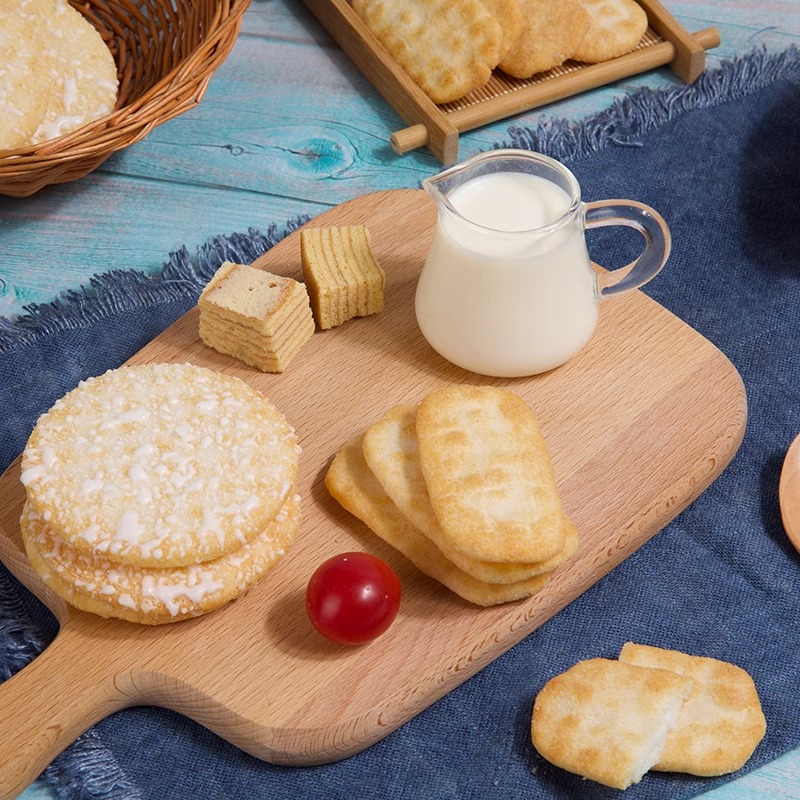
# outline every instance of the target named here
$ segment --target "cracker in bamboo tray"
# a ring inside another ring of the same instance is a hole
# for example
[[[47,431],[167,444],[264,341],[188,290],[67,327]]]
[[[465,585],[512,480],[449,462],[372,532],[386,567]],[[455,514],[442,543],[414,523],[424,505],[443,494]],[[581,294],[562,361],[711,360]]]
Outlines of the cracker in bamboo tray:
[[[488,81],[500,57],[503,36],[501,27],[480,0],[356,0],[351,0],[354,10],[386,49],[405,70],[413,81],[437,104],[457,100]]]
[[[383,539],[402,552],[424,573],[435,578],[460,596],[479,605],[491,605],[531,595],[545,586],[557,567],[576,553],[578,533],[563,511],[543,437],[532,412],[514,392],[489,387],[453,386],[429,394],[418,407],[402,405],[389,409],[384,417],[339,451],[327,473],[326,484],[333,497]]]
[[[447,0],[352,0],[353,8],[389,53],[434,103],[442,104],[456,101],[487,83],[496,67],[514,78],[527,79],[558,67],[570,60],[594,63],[611,59],[634,50],[647,28],[647,15],[634,0]]]
[[[299,501],[295,489],[299,455],[296,432],[277,408],[239,379],[187,364],[151,364],[123,367],[82,382],[39,418],[23,453],[21,478],[27,493],[20,527],[30,561],[44,582],[67,601],[84,610],[146,624],[159,624],[204,614],[237,597],[279,562],[299,525]]]

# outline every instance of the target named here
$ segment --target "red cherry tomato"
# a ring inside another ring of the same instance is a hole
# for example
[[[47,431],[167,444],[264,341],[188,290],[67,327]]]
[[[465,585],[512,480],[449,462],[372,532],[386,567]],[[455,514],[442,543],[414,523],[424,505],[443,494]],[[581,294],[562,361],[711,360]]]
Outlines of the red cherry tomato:
[[[399,608],[402,590],[399,579],[390,566],[380,559],[367,553],[349,552],[328,559],[316,569],[308,584],[306,594],[306,607],[309,618],[316,629],[325,637],[342,644],[357,645],[373,640],[385,632],[394,620]]]

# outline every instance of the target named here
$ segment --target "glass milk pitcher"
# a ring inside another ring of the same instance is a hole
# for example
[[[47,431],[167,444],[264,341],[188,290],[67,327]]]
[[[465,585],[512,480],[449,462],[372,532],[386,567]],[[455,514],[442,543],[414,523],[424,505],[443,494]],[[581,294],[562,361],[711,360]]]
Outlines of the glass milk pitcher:
[[[597,325],[601,299],[642,286],[659,272],[669,255],[670,231],[659,213],[644,204],[623,199],[583,203],[579,184],[573,174],[559,162],[541,154],[519,150],[497,150],[482,154],[421,182],[438,206],[438,218],[433,241],[417,285],[415,307],[418,324],[429,344],[446,359],[470,371],[495,377],[515,377],[537,374],[559,366],[578,353],[590,339]],[[639,230],[645,241],[643,253],[634,262],[601,278],[591,265],[585,241],[585,229],[619,224]]]

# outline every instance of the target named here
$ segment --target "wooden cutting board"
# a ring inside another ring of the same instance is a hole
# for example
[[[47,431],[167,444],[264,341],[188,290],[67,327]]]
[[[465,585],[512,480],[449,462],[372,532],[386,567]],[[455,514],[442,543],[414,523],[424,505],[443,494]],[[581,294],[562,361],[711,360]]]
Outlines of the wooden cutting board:
[[[298,429],[303,449],[298,489],[304,499],[301,531],[286,558],[249,595],[203,618],[156,628],[100,618],[69,608],[40,584],[24,557],[18,525],[23,499],[17,460],[0,479],[0,558],[54,612],[62,625],[54,642],[32,663],[0,687],[0,798],[14,798],[56,755],[95,722],[121,708],[142,704],[163,705],[189,716],[255,756],[278,764],[316,764],[344,758],[373,744],[493,660],[563,608],[645,542],[695,499],[728,464],[741,442],[746,422],[746,396],[740,377],[728,359],[699,334],[639,291],[605,302],[598,331],[586,349],[567,365],[539,377],[508,380],[486,379],[450,365],[429,348],[416,327],[413,309],[414,288],[435,226],[436,209],[423,190],[399,190],[365,195],[326,212],[311,224],[367,224],[387,279],[385,312],[315,334],[283,375],[264,375],[205,347],[199,340],[197,311],[189,312],[135,356],[131,362],[188,361],[239,376],[269,397]],[[582,535],[578,553],[540,594],[527,600],[486,609],[470,605],[418,571],[334,502],[322,484],[326,468],[337,449],[396,403],[415,403],[434,388],[455,382],[506,385],[526,399],[538,415],[549,445],[564,504]],[[399,617],[385,635],[369,645],[353,649],[326,641],[311,628],[304,611],[304,588],[314,568],[329,556],[352,549],[370,551],[386,559],[398,572],[405,591]],[[295,232],[256,262],[270,271],[300,279],[299,238]]]

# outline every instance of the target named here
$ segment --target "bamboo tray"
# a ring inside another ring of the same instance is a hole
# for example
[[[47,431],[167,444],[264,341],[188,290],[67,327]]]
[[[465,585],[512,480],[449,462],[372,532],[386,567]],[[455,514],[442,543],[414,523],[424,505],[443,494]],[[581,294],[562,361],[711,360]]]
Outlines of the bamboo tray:
[[[704,72],[706,50],[719,46],[720,38],[717,28],[709,28],[691,34],[656,0],[636,0],[647,12],[649,27],[636,49],[626,55],[597,64],[589,65],[569,60],[559,67],[523,80],[512,78],[496,70],[489,83],[455,102],[440,105],[434,104],[390,55],[353,10],[348,0],[304,0],[305,4],[356,65],[409,126],[393,133],[390,138],[391,147],[400,155],[425,145],[446,167],[455,164],[458,159],[459,133],[668,64],[680,78],[690,84]]]

